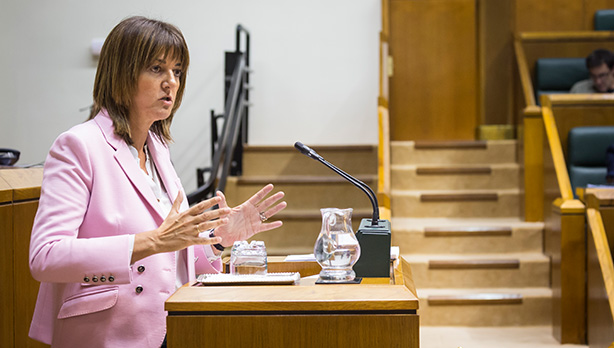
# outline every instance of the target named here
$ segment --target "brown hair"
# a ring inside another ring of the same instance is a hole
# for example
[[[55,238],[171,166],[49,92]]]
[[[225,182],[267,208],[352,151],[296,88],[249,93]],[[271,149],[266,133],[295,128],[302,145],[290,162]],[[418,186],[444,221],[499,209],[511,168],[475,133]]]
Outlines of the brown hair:
[[[189,62],[189,54],[186,42],[181,32],[176,26],[160,21],[137,16],[124,19],[112,29],[105,41],[101,52],[94,84],[93,93],[94,102],[89,119],[94,118],[102,109],[106,110],[113,122],[116,134],[125,140],[128,144],[132,144],[131,133],[129,125],[129,108],[136,91],[139,74],[161,56],[180,61],[182,65],[182,73],[179,79],[179,85],[174,104],[169,117],[163,120],[154,122],[150,129],[155,134],[164,142],[171,141],[170,126],[175,112],[181,104]]]

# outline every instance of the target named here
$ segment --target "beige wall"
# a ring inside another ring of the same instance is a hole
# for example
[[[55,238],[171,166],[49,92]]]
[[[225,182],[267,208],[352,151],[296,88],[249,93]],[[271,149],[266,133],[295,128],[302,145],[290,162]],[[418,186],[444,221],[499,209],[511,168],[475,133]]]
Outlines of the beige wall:
[[[377,140],[378,42],[381,23],[379,0],[294,1],[268,0],[251,1],[243,0],[214,1],[180,0],[171,2],[158,0],[104,1],[54,0],[3,0],[0,15],[0,72],[0,147],[12,147],[22,151],[21,165],[43,161],[52,142],[61,132],[86,119],[87,112],[78,110],[89,106],[96,62],[88,52],[91,39],[105,37],[112,27],[125,16],[139,14],[170,21],[182,29],[191,51],[191,64],[184,102],[177,115],[172,130],[176,142],[171,148],[173,162],[188,192],[195,188],[195,167],[209,164],[209,113],[212,108],[221,113],[223,107],[223,59],[225,50],[234,50],[235,40],[234,30],[237,23],[245,25],[252,32],[253,106],[250,112],[250,139],[253,144],[290,145],[299,140],[309,145],[328,144],[375,144]]]

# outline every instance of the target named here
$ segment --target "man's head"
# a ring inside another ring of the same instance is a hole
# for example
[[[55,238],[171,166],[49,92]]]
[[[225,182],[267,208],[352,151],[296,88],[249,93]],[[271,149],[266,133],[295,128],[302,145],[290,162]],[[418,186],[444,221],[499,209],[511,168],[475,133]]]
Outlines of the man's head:
[[[601,93],[605,93],[614,90],[614,55],[611,51],[604,49],[597,49],[590,54],[586,59],[586,65],[595,90]]]

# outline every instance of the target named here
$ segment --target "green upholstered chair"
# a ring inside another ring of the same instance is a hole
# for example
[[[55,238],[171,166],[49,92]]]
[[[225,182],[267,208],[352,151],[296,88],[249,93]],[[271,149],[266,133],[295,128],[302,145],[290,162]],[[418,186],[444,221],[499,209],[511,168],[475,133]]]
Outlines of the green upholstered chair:
[[[570,88],[577,82],[589,78],[589,73],[586,67],[585,58],[541,58],[536,61],[535,72],[535,90],[537,103],[539,104],[540,96],[543,94],[569,93]]]
[[[594,19],[594,29],[601,31],[610,31],[614,30],[614,9],[602,9],[604,10],[599,10],[595,12]]]
[[[606,175],[607,171],[606,162],[606,150],[608,146],[614,142],[614,126],[592,126],[590,127],[577,127],[570,130],[568,137],[568,146],[567,165],[572,188],[575,196],[576,187],[585,187],[589,184],[594,184],[598,185],[606,183]]]

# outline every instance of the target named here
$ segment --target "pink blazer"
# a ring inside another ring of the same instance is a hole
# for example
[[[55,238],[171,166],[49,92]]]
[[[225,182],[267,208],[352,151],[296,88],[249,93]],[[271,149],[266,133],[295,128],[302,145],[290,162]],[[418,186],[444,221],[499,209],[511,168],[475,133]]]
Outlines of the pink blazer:
[[[155,197],[126,143],[114,134],[112,120],[103,111],[92,120],[76,126],[59,136],[51,148],[45,164],[40,202],[32,232],[29,252],[31,274],[41,283],[30,331],[30,337],[56,347],[161,347],[166,331],[166,315],[163,302],[175,291],[176,271],[176,253],[157,254],[138,261],[131,267],[129,235],[157,228],[165,218]],[[160,176],[172,202],[180,191],[184,196],[182,210],[188,209],[187,198],[171,162],[168,148],[150,133],[147,144]],[[201,247],[190,247],[181,251],[181,262],[186,262],[189,278],[181,281],[193,280],[196,273],[219,272],[222,263],[218,260],[210,264]]]

